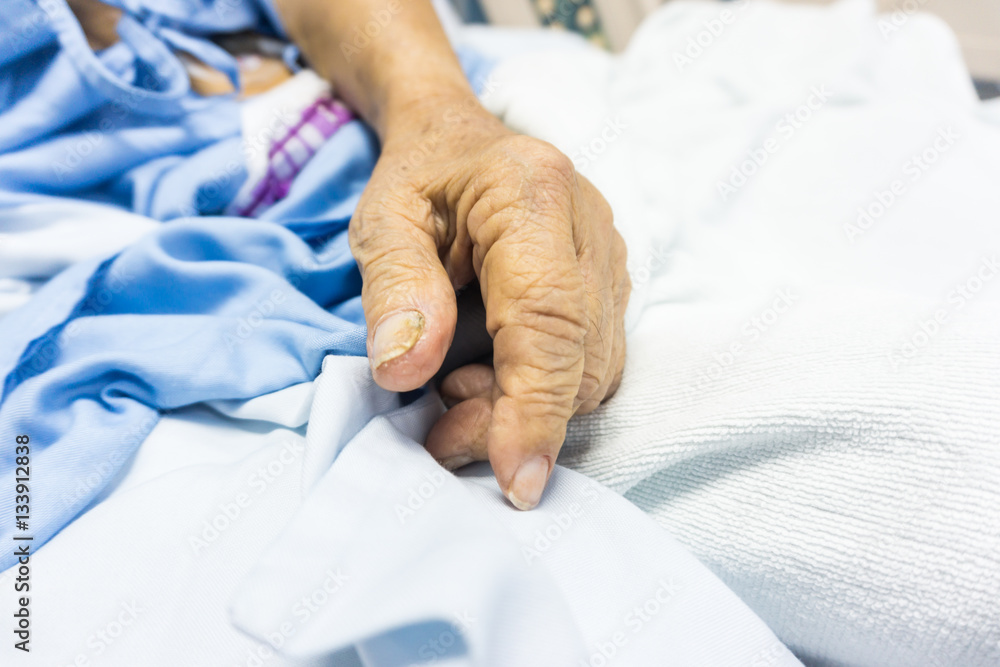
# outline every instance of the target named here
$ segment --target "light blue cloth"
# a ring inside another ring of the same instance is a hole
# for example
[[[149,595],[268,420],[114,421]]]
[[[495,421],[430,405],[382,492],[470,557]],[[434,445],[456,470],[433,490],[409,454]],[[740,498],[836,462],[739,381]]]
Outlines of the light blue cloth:
[[[0,321],[0,443],[13,443],[19,434],[31,437],[31,511],[26,532],[15,529],[15,495],[0,493],[0,571],[14,563],[12,534],[32,535],[37,548],[86,508],[121,470],[158,420],[159,411],[212,399],[246,399],[314,378],[325,354],[364,355],[366,334],[359,295],[361,280],[347,243],[346,227],[377,158],[377,140],[364,125],[356,121],[341,128],[301,171],[287,196],[259,220],[213,217],[178,219],[114,257],[76,264],[52,280],[24,307]],[[162,219],[189,204],[199,211],[219,210],[240,184],[236,178],[228,189],[218,187],[218,165],[240,155],[238,106],[233,100],[194,96],[169,49],[164,29],[196,34],[260,26],[271,8],[248,2],[155,2],[158,14],[143,10],[122,19],[120,44],[94,56],[63,0],[48,0],[43,20],[34,4],[18,1],[5,8],[7,30],[24,37],[3,42],[0,87],[0,221],[19,204],[60,195],[104,202]],[[14,446],[0,448],[0,485],[14,490]],[[480,81],[490,64],[464,53],[469,78]],[[81,161],[68,170],[67,156],[75,150]],[[16,27],[37,25],[30,39]]]
[[[4,5],[0,44],[0,189],[9,192],[71,196],[116,204],[159,219],[166,217],[153,204],[156,190],[169,180],[170,198],[190,214],[219,212],[246,176],[238,172],[215,197],[204,197],[199,189],[207,173],[222,174],[229,162],[243,163],[239,149],[240,119],[238,102],[230,96],[204,98],[191,92],[187,72],[171,48],[181,48],[236,79],[236,61],[202,35],[220,32],[252,29],[274,32],[273,11],[267,3],[242,0],[143,2],[112,2],[128,9],[117,26],[120,41],[97,54],[92,51],[80,26],[64,0],[47,0],[41,4],[19,0]],[[223,149],[204,150],[227,138]],[[0,197],[0,207],[12,201]]]
[[[77,515],[117,474],[156,423],[159,411],[210,399],[248,398],[314,378],[326,353],[364,355],[366,334],[359,301],[360,277],[347,245],[343,222],[324,226],[332,236],[319,254],[287,228],[264,221],[220,218],[173,222],[110,260],[78,264],[51,281],[27,306],[9,315],[0,325],[5,348],[25,350],[12,367],[7,363],[0,415],[0,441],[12,443],[22,434],[31,438],[31,528],[23,533],[14,530],[14,495],[6,494],[0,501],[2,552],[0,570],[13,564],[11,534],[33,535],[36,548]],[[3,448],[2,480],[14,490],[15,463],[13,446]],[[67,293],[81,296],[67,314],[49,305],[66,303]]]

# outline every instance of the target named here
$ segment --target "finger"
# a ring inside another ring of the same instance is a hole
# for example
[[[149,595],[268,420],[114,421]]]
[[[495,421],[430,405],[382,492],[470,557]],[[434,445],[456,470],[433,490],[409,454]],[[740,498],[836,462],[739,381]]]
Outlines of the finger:
[[[615,231],[612,238],[612,254],[610,260],[616,272],[615,289],[616,331],[616,346],[611,367],[612,382],[602,399],[602,403],[614,396],[621,384],[626,360],[627,340],[625,326],[625,316],[628,306],[632,289],[631,279],[627,269],[627,247],[622,236]]]
[[[583,341],[586,329],[582,319],[574,319],[577,313],[556,314],[556,304],[540,305],[537,300],[527,297],[533,302],[510,308],[509,320],[499,326],[495,338],[495,366],[497,379],[491,423],[487,435],[488,454],[501,488],[514,505],[520,509],[530,509],[538,504],[565,436],[567,422],[573,413],[583,373],[584,360]],[[527,311],[528,307],[536,309],[534,316]]]
[[[579,262],[586,286],[589,327],[584,341],[585,359],[582,381],[574,403],[575,413],[586,412],[594,408],[582,409],[594,403],[599,404],[611,381],[609,370],[613,357],[615,341],[615,309],[612,273],[604,257],[599,262],[594,256],[593,246],[588,242],[580,251]]]
[[[486,435],[492,410],[492,392],[494,384],[493,367],[482,364],[471,364],[449,374],[442,383],[441,389],[442,397],[449,409],[433,427],[426,441],[426,449],[447,469],[452,470],[477,460],[487,460]]]
[[[432,428],[427,438],[425,449],[447,469],[454,470],[476,460],[487,460],[486,433],[490,423],[492,412],[492,402],[488,396],[472,398],[459,403],[445,413]]]
[[[443,400],[449,408],[458,403],[474,397],[490,397],[495,379],[495,375],[492,367],[484,364],[470,364],[454,371],[447,376],[441,384],[440,391]]]
[[[599,388],[587,399],[581,403],[575,414],[586,414],[592,412],[613,395],[621,382],[622,370],[624,363],[625,349],[624,326],[619,326],[617,331],[613,336],[614,341],[612,348],[611,359]]]
[[[601,293],[609,297],[601,302],[605,313],[611,312],[607,320],[602,321],[600,344],[589,343],[587,348],[588,364],[592,364],[591,358],[601,358],[601,355],[607,355],[607,362],[602,368],[602,373],[597,389],[583,400],[579,398],[580,404],[576,414],[586,414],[593,411],[614,394],[620,384],[625,358],[625,340],[624,315],[630,292],[630,281],[626,268],[626,252],[624,242],[615,230],[611,230],[611,242],[607,244],[611,250],[604,264],[607,269],[604,278],[609,287]],[[585,396],[581,385],[581,397]]]
[[[367,350],[374,378],[381,387],[394,391],[406,391],[418,388],[429,380],[440,367],[453,338],[456,320],[456,300],[453,286],[440,261],[437,248],[439,220],[430,203],[416,196],[394,198],[372,205],[361,205],[350,224],[350,243],[363,277],[362,302],[368,327]]]
[[[470,217],[470,233],[482,259],[480,281],[487,312],[487,327],[494,339],[494,366],[496,374],[493,409],[486,439],[489,457],[501,489],[518,509],[529,509],[538,504],[565,436],[567,421],[572,416],[584,369],[584,340],[588,330],[583,277],[578,266],[571,225],[565,223],[574,203],[568,200],[571,184],[565,187],[529,196],[530,207],[507,205],[481,222]],[[568,175],[561,169],[556,179],[574,177],[570,163]]]
[[[602,403],[607,401],[614,397],[620,387],[624,373],[625,349],[625,345],[622,345],[621,352],[621,364],[613,379],[608,391],[602,400]]]

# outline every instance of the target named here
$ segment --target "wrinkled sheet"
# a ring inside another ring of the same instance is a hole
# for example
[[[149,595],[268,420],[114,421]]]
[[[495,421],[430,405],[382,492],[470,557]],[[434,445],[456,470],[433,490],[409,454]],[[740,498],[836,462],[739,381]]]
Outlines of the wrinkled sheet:
[[[529,514],[513,509],[501,494],[487,464],[474,465],[456,476],[442,469],[419,444],[444,407],[433,393],[409,404],[373,384],[365,359],[329,356],[318,379],[247,401],[221,401],[176,411],[160,420],[108,497],[58,535],[31,560],[35,569],[33,664],[168,665],[506,665],[664,664],[695,667],[799,664],[758,618],[720,581],[648,517],[617,494],[572,471],[558,467],[542,504]],[[6,586],[14,575],[8,571],[0,580]]]

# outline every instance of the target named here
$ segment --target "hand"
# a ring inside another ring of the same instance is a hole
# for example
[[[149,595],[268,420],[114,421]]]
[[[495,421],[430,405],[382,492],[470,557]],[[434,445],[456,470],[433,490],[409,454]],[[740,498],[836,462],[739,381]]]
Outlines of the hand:
[[[620,381],[625,356],[624,314],[630,293],[625,244],[615,229],[609,204],[561,152],[544,142],[513,133],[476,105],[454,102],[428,103],[408,127],[390,136],[350,225],[351,246],[364,278],[362,297],[369,331],[368,352],[375,381],[387,390],[408,391],[423,385],[438,371],[451,344],[456,324],[456,290],[478,278],[487,314],[487,328],[494,341],[494,366],[472,365],[454,371],[443,380],[442,393],[452,406],[434,427],[427,440],[428,451],[451,469],[475,460],[490,460],[501,488],[516,508],[529,509],[538,504],[573,414],[591,411],[614,393]]]

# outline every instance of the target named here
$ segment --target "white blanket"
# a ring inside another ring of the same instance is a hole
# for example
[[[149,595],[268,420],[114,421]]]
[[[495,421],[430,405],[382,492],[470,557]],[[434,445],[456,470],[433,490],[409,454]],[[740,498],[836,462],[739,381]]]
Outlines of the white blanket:
[[[803,659],[816,665],[989,666],[1000,664],[1000,262],[1000,129],[995,108],[977,102],[955,40],[943,23],[926,15],[875,16],[871,2],[847,1],[829,8],[799,8],[762,3],[670,3],[646,22],[625,54],[536,52],[500,65],[489,105],[514,127],[553,141],[608,195],[629,245],[635,300],[624,383],[609,405],[572,423],[562,462],[622,492],[676,535],[746,600]]]

